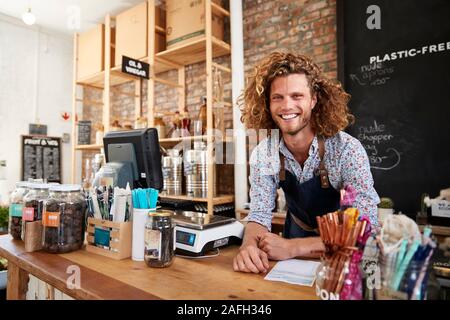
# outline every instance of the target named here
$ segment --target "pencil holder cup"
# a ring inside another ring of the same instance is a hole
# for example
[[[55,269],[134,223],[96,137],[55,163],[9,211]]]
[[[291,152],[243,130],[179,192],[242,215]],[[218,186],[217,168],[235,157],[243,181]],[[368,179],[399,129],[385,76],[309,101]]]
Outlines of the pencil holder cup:
[[[429,280],[434,278],[432,265],[427,262],[419,261],[413,261],[403,269],[397,270],[395,268],[395,255],[392,254],[388,255],[380,255],[379,260],[380,271],[381,277],[380,286],[376,292],[376,300],[427,300],[433,294],[430,288],[435,286],[434,282]],[[402,275],[400,279],[396,278],[400,271]]]
[[[128,258],[131,256],[132,237],[132,222],[129,221],[125,222],[114,222],[106,220],[101,220],[92,218],[88,218],[87,229],[87,238],[86,251],[105,256],[116,260],[120,260]]]
[[[322,300],[362,300],[362,271],[359,264],[359,257],[355,257],[343,254],[339,253],[339,252],[331,257],[323,257],[321,260],[321,264],[318,268],[316,274],[316,295]]]

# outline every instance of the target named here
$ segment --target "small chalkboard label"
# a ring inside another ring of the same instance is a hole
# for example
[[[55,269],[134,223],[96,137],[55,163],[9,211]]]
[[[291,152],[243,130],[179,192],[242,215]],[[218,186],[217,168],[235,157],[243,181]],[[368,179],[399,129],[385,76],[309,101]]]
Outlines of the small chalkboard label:
[[[29,134],[32,135],[47,135],[47,125],[37,124],[29,124]]]
[[[138,77],[142,78],[149,79],[149,75],[150,65],[147,63],[137,60],[124,56],[122,56],[122,72],[125,73]]]
[[[78,121],[78,145],[86,145],[90,144],[91,132],[91,121],[89,120],[82,120]]]

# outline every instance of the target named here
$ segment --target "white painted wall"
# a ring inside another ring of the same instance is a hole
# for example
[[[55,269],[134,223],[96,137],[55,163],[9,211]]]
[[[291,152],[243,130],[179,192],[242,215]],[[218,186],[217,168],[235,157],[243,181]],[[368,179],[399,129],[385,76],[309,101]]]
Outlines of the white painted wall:
[[[73,45],[72,38],[66,35],[49,32],[41,29],[26,26],[19,20],[0,14],[0,160],[6,160],[6,180],[0,180],[0,202],[7,200],[8,193],[14,189],[15,182],[21,179],[21,153],[20,136],[28,133],[28,125],[37,121],[47,125],[49,136],[61,137],[63,133],[71,133],[71,122],[62,120],[61,113],[65,111],[71,112]],[[70,143],[62,143],[62,173],[63,183],[70,183],[71,148]]]

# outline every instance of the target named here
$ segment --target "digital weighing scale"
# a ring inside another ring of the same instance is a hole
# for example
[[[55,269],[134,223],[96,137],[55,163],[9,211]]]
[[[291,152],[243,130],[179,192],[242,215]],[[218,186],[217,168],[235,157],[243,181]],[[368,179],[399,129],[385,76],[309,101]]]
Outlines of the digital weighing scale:
[[[175,230],[176,243],[175,243],[177,253],[193,256],[199,256],[204,255],[207,251],[234,243],[239,244],[242,239],[244,231],[244,225],[234,218],[217,215],[210,215],[201,212],[187,211],[176,211],[172,217],[176,225]]]

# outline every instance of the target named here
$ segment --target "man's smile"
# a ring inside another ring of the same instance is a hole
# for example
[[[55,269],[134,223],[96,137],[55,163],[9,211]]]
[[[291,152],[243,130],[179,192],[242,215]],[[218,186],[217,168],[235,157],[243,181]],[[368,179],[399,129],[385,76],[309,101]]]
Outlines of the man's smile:
[[[299,115],[299,113],[292,113],[288,114],[282,114],[278,115],[284,120],[288,120],[286,121],[291,120],[297,118]]]

